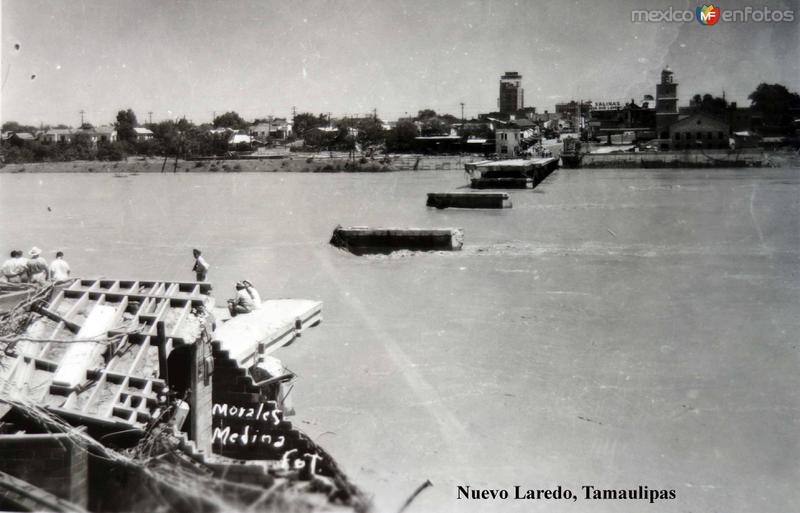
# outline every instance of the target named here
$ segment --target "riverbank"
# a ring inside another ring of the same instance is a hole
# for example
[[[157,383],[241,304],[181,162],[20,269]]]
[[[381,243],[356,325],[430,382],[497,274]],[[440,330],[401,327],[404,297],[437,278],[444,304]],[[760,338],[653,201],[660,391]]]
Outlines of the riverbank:
[[[116,162],[100,161],[82,161],[6,164],[0,168],[0,173],[86,173],[126,175],[152,173],[244,173],[297,172],[301,173],[376,172],[437,170],[463,169],[465,163],[483,159],[483,156],[433,156],[409,154],[383,156],[379,158],[348,158],[347,154],[325,153],[306,154],[302,153],[280,158],[246,159],[214,159],[190,161],[169,159],[165,162],[163,158],[131,157],[126,160]]]
[[[224,159],[183,160],[143,157],[131,157],[119,162],[97,161],[78,161],[6,164],[0,167],[0,174],[29,173],[67,173],[110,174],[122,176],[155,173],[268,173],[281,172],[304,173],[375,173],[401,171],[436,171],[463,170],[466,163],[486,160],[483,156],[474,155],[454,156],[438,156],[414,154],[400,154],[384,156],[377,158],[348,158],[346,153],[321,153],[294,153],[286,157]],[[716,152],[725,155],[711,155],[711,151],[695,157],[693,165],[677,165],[674,152],[647,154],[652,162],[643,162],[643,153],[582,154],[581,167],[599,168],[708,167],[709,157],[728,158],[730,152]],[[793,152],[776,151],[772,152],[741,152],[744,165],[754,165],[752,161],[756,155],[761,167],[800,167],[800,156]],[[736,167],[735,163],[729,163],[729,167]]]

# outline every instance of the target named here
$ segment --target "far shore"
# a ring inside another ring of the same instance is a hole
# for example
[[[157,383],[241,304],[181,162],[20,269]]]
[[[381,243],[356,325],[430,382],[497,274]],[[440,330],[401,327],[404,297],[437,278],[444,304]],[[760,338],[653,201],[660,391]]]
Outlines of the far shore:
[[[484,159],[482,156],[435,156],[406,154],[402,155],[380,156],[373,159],[356,157],[355,159],[336,154],[332,157],[327,153],[319,154],[300,154],[277,158],[251,159],[224,159],[182,160],[168,159],[165,163],[163,158],[133,157],[120,161],[81,161],[4,164],[0,169],[0,173],[86,173],[109,174],[179,173],[294,172],[319,173],[354,172],[383,172],[463,169],[463,163]]]
[[[163,157],[130,157],[121,161],[82,161],[0,164],[0,174],[31,173],[86,173],[126,175],[153,173],[263,173],[285,172],[306,173],[329,173],[350,172],[372,173],[405,171],[463,170],[466,163],[486,159],[480,155],[431,155],[409,154],[381,155],[374,158],[348,158],[346,153],[298,153],[280,157],[255,159],[251,158],[227,159],[180,160],[170,159],[165,162]],[[800,155],[791,151],[764,151],[769,167],[787,167],[800,168]]]

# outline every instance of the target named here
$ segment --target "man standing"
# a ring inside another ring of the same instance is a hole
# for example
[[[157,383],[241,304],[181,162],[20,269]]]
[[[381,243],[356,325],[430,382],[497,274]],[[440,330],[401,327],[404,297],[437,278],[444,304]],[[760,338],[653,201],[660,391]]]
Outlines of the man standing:
[[[61,251],[57,251],[55,260],[50,264],[49,273],[52,281],[57,282],[68,280],[70,276],[71,270],[69,264],[63,259],[64,253]]]
[[[10,258],[5,261],[0,268],[0,271],[8,283],[22,283],[24,278],[27,278],[27,263],[21,257],[22,253],[17,250],[12,250],[10,253]]]
[[[32,283],[43,284],[48,280],[48,266],[46,261],[41,255],[41,250],[37,247],[33,247],[29,252],[30,259],[29,257],[27,264],[28,272],[30,276],[30,280]]]
[[[199,249],[193,249],[193,255],[195,259],[194,266],[192,270],[196,273],[196,282],[205,282],[207,277],[207,273],[209,268],[208,264],[201,255],[203,255]]]

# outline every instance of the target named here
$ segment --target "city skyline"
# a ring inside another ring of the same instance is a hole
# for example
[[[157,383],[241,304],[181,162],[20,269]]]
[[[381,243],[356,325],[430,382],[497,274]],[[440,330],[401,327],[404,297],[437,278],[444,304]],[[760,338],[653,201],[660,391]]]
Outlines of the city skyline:
[[[631,9],[670,7],[658,2],[539,4],[532,2],[348,2],[295,2],[290,5],[270,2],[91,2],[80,3],[2,0],[2,121],[78,125],[82,109],[88,122],[99,125],[113,122],[118,110],[131,107],[143,123],[151,112],[154,121],[186,117],[198,123],[211,121],[214,112],[236,111],[246,118],[290,115],[294,106],[298,112],[331,113],[336,116],[376,111],[385,119],[395,119],[425,108],[460,116],[461,101],[467,117],[496,110],[498,78],[508,69],[523,75],[525,105],[552,112],[555,103],[574,99],[639,101],[644,94],[653,94],[662,68],[668,66],[675,71],[681,105],[697,93],[712,93],[747,106],[747,96],[760,82],[781,83],[793,90],[800,89],[798,62],[798,22],[701,25],[697,23],[631,23]],[[797,2],[767,2],[760,4],[797,11]],[[694,4],[675,2],[674,8],[694,8]]]

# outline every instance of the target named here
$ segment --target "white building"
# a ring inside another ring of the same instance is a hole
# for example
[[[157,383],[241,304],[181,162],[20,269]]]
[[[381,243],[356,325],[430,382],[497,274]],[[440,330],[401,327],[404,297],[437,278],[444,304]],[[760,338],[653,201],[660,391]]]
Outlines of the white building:
[[[151,140],[154,136],[153,132],[147,128],[139,127],[135,127],[134,129],[136,136],[136,141],[139,142]]]

